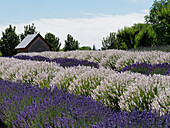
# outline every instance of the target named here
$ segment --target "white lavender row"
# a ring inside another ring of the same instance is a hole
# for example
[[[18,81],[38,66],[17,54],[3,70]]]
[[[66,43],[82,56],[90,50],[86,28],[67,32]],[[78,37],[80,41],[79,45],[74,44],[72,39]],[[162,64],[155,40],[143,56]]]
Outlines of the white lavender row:
[[[73,58],[81,60],[87,60],[98,63],[99,64],[107,68],[110,68],[115,69],[119,71],[123,69],[125,67],[130,65],[130,64],[139,62],[139,63],[143,62],[151,64],[155,64],[170,63],[170,54],[169,52],[153,51],[139,52],[135,52],[119,50],[107,50],[103,51],[78,51],[60,52],[50,52],[32,53],[21,53],[17,55],[22,55],[37,56],[35,55],[43,56],[49,58]]]

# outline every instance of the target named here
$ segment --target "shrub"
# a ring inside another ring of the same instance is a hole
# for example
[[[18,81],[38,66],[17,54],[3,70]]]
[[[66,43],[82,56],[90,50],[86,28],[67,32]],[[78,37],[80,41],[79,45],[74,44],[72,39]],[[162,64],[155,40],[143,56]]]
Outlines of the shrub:
[[[37,87],[32,86],[26,83],[16,82],[17,83],[6,81],[0,80],[0,119],[9,127],[26,127],[30,128],[41,127],[45,128],[48,127],[91,127],[95,128],[112,127],[169,127],[170,115],[169,111],[164,115],[160,116],[160,113],[151,109],[151,107],[149,111],[145,111],[140,112],[137,108],[132,110],[131,112],[123,111],[119,111],[115,112],[108,108],[102,106],[100,102],[96,102],[89,97],[86,97],[68,93],[63,90],[56,89],[55,87],[53,91],[45,89],[41,89]]]
[[[66,67],[72,67],[80,65],[81,66],[89,66],[97,68],[99,68],[99,65],[96,63],[85,60],[81,60],[69,58],[57,58],[51,59],[41,56],[31,56],[33,57],[29,56],[23,55],[19,55],[17,56],[13,56],[13,58],[25,60],[29,60],[40,61],[52,62],[56,62],[57,63],[61,65],[59,66]]]
[[[132,64],[124,68],[123,68],[122,72],[126,71],[130,71],[129,70],[133,72],[137,72],[142,74],[151,75],[155,74],[168,75],[170,74],[170,64],[166,63],[160,64],[155,64],[153,65],[145,63],[135,63],[137,64]]]

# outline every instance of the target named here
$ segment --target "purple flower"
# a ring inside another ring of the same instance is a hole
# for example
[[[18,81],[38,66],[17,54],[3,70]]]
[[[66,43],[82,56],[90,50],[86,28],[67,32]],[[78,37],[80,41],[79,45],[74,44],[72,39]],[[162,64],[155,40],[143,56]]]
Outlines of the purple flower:
[[[160,113],[156,111],[152,113],[152,108],[148,111],[145,110],[141,112],[136,108],[130,112],[124,111],[115,111],[115,112],[101,104],[101,102],[98,102],[88,97],[72,94],[70,94],[64,90],[60,90],[55,87],[52,93],[51,90],[43,89],[37,88],[39,87],[32,86],[26,83],[5,81],[0,79],[0,108],[2,108],[0,114],[0,120],[3,120],[5,124],[10,127],[22,127],[26,128],[35,127],[45,127],[49,128],[62,127],[87,127],[100,128],[111,127],[109,128],[126,127],[169,127],[170,115],[169,110],[165,115],[160,116]]]
[[[155,74],[168,75],[170,74],[170,64],[166,63],[161,64],[157,64],[153,65],[145,63],[135,63],[137,64],[132,64],[128,66],[127,66],[120,71],[122,72],[129,71],[129,70],[133,72],[137,72],[143,74],[148,75],[152,74],[151,75]]]
[[[40,61],[52,62],[56,62],[57,63],[61,65],[59,66],[66,67],[72,67],[80,65],[81,66],[89,66],[97,68],[99,68],[99,65],[96,63],[85,60],[81,60],[70,58],[57,58],[51,59],[41,56],[31,56],[33,57],[24,55],[19,55],[17,56],[13,56],[13,58],[25,60]]]

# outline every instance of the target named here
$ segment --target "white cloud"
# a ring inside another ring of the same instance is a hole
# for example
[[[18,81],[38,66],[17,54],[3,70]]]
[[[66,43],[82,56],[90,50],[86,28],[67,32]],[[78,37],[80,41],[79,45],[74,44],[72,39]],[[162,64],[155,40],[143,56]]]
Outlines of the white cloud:
[[[29,24],[34,23],[37,29],[43,37],[44,37],[47,32],[50,32],[54,34],[61,39],[62,47],[64,46],[64,41],[66,38],[67,34],[71,34],[74,38],[80,42],[80,46],[93,46],[94,43],[97,48],[101,48],[102,44],[101,42],[102,42],[103,37],[105,37],[111,32],[115,32],[119,29],[123,28],[126,26],[131,26],[135,23],[143,23],[144,21],[144,15],[146,15],[147,14],[143,12],[141,13],[134,13],[126,15],[102,15],[91,18],[79,18],[59,19],[44,19],[36,20],[25,23],[12,24],[17,27],[16,31],[18,35],[19,34],[23,32],[24,28],[24,26]],[[0,25],[0,37],[2,32],[1,31],[3,31],[9,26],[6,26]]]
[[[141,12],[149,14],[150,9],[149,11],[149,9],[144,9],[146,10],[142,10]]]

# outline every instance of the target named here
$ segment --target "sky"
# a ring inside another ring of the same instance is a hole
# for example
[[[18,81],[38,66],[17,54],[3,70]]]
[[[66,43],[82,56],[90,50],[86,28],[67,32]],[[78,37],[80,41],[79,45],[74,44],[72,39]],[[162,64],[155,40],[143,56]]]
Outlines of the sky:
[[[61,48],[64,46],[64,40],[66,40],[68,34],[72,35],[74,39],[79,41],[80,46],[88,46],[92,47],[94,44],[98,50],[102,47],[102,41],[104,37],[108,36],[110,32],[116,32],[120,29],[123,29],[126,25],[126,27],[130,27],[136,23],[144,23],[144,16],[148,14],[150,8],[155,0],[0,0],[0,37],[2,37],[2,34],[9,25],[16,26],[16,33],[20,34],[24,32],[24,26],[34,23],[37,31],[44,37],[46,33],[50,32],[54,34],[55,36],[60,38],[60,41],[62,45]]]

